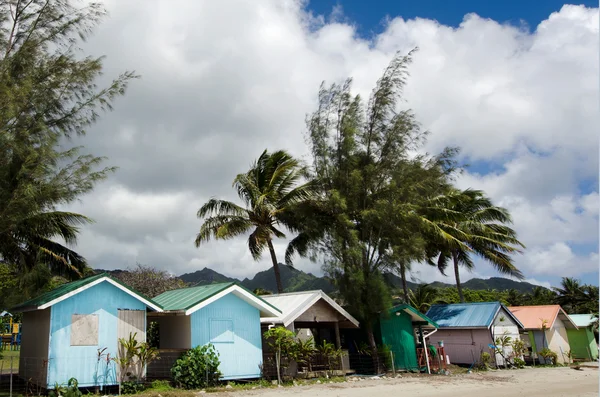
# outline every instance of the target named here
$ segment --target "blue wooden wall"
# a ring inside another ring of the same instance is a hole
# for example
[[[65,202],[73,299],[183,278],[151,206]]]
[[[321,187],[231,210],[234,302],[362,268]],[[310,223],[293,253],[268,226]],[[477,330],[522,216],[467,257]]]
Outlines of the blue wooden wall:
[[[117,323],[118,309],[145,310],[145,305],[141,302],[107,282],[103,282],[63,301],[58,303],[51,307],[48,376],[48,387],[52,389],[56,383],[66,383],[72,376],[78,380],[81,387],[101,385],[117,385],[114,362],[110,362],[107,369],[106,359],[98,363],[98,349],[107,348],[104,353],[110,353],[110,357],[117,357]],[[98,314],[98,346],[70,346],[71,340],[71,323],[73,314]]]
[[[262,362],[262,347],[260,325],[260,311],[232,294],[228,294],[217,301],[191,314],[191,341],[192,347],[201,346],[211,342],[220,354],[221,363],[219,369],[223,375],[223,379],[232,379],[255,378],[260,377],[260,370],[259,366]]]

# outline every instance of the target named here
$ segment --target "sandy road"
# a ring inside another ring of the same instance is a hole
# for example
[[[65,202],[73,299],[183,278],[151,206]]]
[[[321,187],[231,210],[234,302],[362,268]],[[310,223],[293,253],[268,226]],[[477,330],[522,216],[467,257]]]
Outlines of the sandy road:
[[[570,368],[541,368],[506,371],[499,371],[491,373],[444,377],[406,376],[400,379],[362,380],[364,381],[303,386],[281,389],[257,390],[231,393],[232,396],[253,396],[276,397],[301,396],[328,397],[346,396],[351,397],[380,397],[415,396],[466,397],[472,395],[491,397],[523,396],[530,397],[568,396],[595,397],[599,396],[599,369],[586,368],[582,371],[577,371]]]

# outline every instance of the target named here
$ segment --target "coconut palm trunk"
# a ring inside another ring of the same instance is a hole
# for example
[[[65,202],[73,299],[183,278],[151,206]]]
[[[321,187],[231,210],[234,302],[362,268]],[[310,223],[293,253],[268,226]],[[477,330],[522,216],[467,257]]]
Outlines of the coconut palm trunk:
[[[459,297],[461,303],[465,303],[465,299],[463,294],[462,287],[460,279],[460,273],[458,256],[456,252],[453,252],[452,254],[454,269],[456,284]]]
[[[404,296],[404,302],[409,305],[409,290],[407,285],[406,276],[406,267],[404,263],[400,263],[400,269],[402,284]]]
[[[281,276],[279,266],[273,244],[271,239],[267,239],[269,240],[267,241],[270,254],[272,261],[277,287],[278,293],[283,293],[284,291],[281,279]]]

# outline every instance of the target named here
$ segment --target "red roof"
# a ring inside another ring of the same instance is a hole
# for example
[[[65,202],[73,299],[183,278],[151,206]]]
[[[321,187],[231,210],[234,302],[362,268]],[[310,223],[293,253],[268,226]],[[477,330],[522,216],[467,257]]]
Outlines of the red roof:
[[[543,320],[546,320],[548,329],[553,327],[557,316],[563,322],[566,328],[577,328],[576,326],[563,309],[558,305],[541,305],[539,306],[517,306],[508,308],[523,325],[525,330],[529,329],[531,330],[542,329]]]

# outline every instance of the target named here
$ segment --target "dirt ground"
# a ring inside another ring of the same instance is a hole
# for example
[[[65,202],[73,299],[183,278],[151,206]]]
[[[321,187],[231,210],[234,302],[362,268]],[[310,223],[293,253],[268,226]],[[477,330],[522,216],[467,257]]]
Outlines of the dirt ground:
[[[424,396],[463,397],[474,395],[490,397],[524,396],[529,397],[553,397],[566,396],[597,397],[599,393],[599,370],[595,368],[585,368],[581,371],[563,367],[561,368],[543,368],[468,374],[452,376],[405,376],[401,378],[372,380],[368,379],[351,382],[292,387],[283,389],[256,390],[226,394],[238,396],[283,397],[292,396],[335,397],[339,396],[358,397]]]

